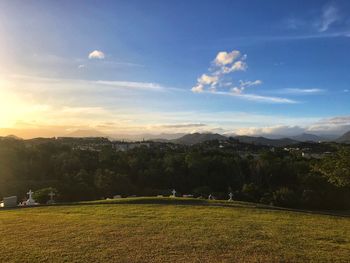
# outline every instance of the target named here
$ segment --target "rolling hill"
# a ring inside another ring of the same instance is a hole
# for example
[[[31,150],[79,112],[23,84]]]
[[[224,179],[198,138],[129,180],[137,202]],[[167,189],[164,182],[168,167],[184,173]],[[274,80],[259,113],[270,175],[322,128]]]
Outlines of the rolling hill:
[[[319,136],[313,134],[303,133],[302,134],[291,137],[290,138],[290,139],[302,142],[315,142],[324,141],[325,139]]]
[[[299,142],[298,141],[287,138],[277,139],[270,139],[263,137],[243,136],[236,136],[235,138],[239,140],[237,141],[244,143],[248,143],[258,145],[262,145],[278,147],[283,147],[289,145],[296,144]]]
[[[177,139],[173,140],[171,140],[171,142],[181,144],[189,145],[196,144],[208,141],[215,140],[228,140],[228,137],[215,133],[194,133],[190,134],[187,134]]]
[[[224,141],[230,138],[216,133],[193,133],[191,134],[187,134],[177,139],[171,140],[158,140],[161,141],[165,141],[174,143],[178,144],[191,145],[201,143],[208,141],[216,140],[220,140]],[[239,142],[244,143],[259,145],[279,147],[283,147],[285,146],[299,143],[299,141],[288,138],[276,139],[269,139],[264,137],[242,136],[236,136],[232,138],[236,138]]]
[[[252,203],[220,201],[213,201],[179,198],[124,198],[101,204],[92,202],[77,204],[25,208],[4,210],[0,208],[0,262],[163,262],[348,262],[350,247],[350,218],[345,215],[314,213],[308,213],[304,211],[291,211],[258,206]]]
[[[347,132],[337,139],[336,138],[336,142],[343,143],[350,143],[350,131]]]

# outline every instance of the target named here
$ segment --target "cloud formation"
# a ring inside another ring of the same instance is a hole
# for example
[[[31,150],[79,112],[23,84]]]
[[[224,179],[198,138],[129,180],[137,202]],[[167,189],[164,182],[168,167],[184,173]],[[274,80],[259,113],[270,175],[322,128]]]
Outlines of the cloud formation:
[[[316,121],[304,126],[294,125],[275,125],[263,127],[253,127],[239,128],[233,131],[235,134],[240,135],[263,136],[267,137],[284,136],[294,136],[303,133],[309,133],[319,135],[332,135],[339,136],[350,130],[350,116],[338,116],[335,117],[323,119]]]
[[[88,56],[89,59],[104,59],[105,57],[105,56],[104,52],[103,52],[99,50],[95,50],[91,52],[90,52]]]
[[[314,123],[308,127],[308,130],[312,132],[323,133],[332,133],[341,134],[346,132],[350,130],[350,116],[337,116],[339,117],[334,117],[330,118],[322,119]]]
[[[241,55],[240,51],[234,50],[230,52],[222,51],[218,53],[212,63],[211,74],[203,74],[197,79],[197,83],[191,90],[195,93],[200,93],[206,91],[210,91],[215,92],[219,84],[224,84],[222,82],[224,75],[237,71],[245,71],[247,68],[247,64],[243,61],[246,59],[246,55]]]
[[[235,72],[242,71],[246,71],[248,67],[247,62],[246,64],[247,55],[242,55],[240,51],[234,50],[230,52],[222,51],[218,52],[215,58],[212,62],[212,66],[210,69],[210,73],[202,74],[197,80],[197,84],[191,88],[193,93],[201,93],[205,92],[214,94],[231,96],[257,102],[276,103],[296,103],[296,101],[284,98],[245,93],[246,89],[263,84],[261,80],[247,81],[240,80],[235,84],[231,81],[226,80],[226,76],[230,75]]]

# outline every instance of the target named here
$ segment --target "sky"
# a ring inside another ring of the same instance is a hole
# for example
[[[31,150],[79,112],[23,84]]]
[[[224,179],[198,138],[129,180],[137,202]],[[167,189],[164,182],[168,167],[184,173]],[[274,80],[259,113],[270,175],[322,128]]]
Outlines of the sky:
[[[296,135],[304,132],[318,134],[342,134],[350,129],[350,1],[297,1],[253,1],[204,1],[188,0],[172,1],[150,0],[106,1],[0,0],[0,135],[15,134],[24,138],[42,136],[46,137],[67,135],[80,131],[118,136],[199,132],[215,132],[223,134],[270,135]]]

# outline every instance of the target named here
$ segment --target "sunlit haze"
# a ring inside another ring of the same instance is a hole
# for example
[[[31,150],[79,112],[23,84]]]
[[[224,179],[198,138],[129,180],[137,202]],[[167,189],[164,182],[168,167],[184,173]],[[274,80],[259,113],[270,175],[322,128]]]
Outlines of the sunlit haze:
[[[327,135],[340,135],[350,129],[350,55],[349,51],[350,39],[350,3],[346,1],[306,1],[301,4],[297,1],[248,1],[221,1],[215,5],[212,1],[184,1],[180,2],[156,1],[0,1],[0,136],[12,134],[24,138],[78,135],[103,136],[122,138],[155,136],[163,133],[170,134],[198,132],[213,132],[222,134],[273,135],[296,135],[304,132]]]

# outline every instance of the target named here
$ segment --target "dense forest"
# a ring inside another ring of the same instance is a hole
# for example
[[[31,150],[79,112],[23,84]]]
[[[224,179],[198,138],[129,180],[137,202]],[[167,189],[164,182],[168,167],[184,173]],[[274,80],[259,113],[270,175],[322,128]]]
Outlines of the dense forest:
[[[68,201],[91,200],[112,197],[116,195],[128,196],[135,195],[169,195],[171,190],[175,188],[179,195],[188,194],[205,198],[210,194],[219,199],[227,199],[229,191],[234,194],[234,199],[288,207],[315,209],[350,209],[350,150],[344,145],[336,145],[334,153],[323,159],[307,159],[279,148],[273,150],[262,146],[257,156],[242,157],[234,149],[217,147],[218,141],[187,146],[172,147],[171,144],[161,144],[155,147],[141,147],[125,151],[117,151],[108,145],[97,151],[76,149],[72,145],[60,143],[54,140],[45,140],[40,143],[31,143],[11,138],[2,138],[0,142],[0,198],[16,194],[20,199],[24,199],[29,188],[38,193],[45,192],[48,188],[55,189],[58,201]]]

